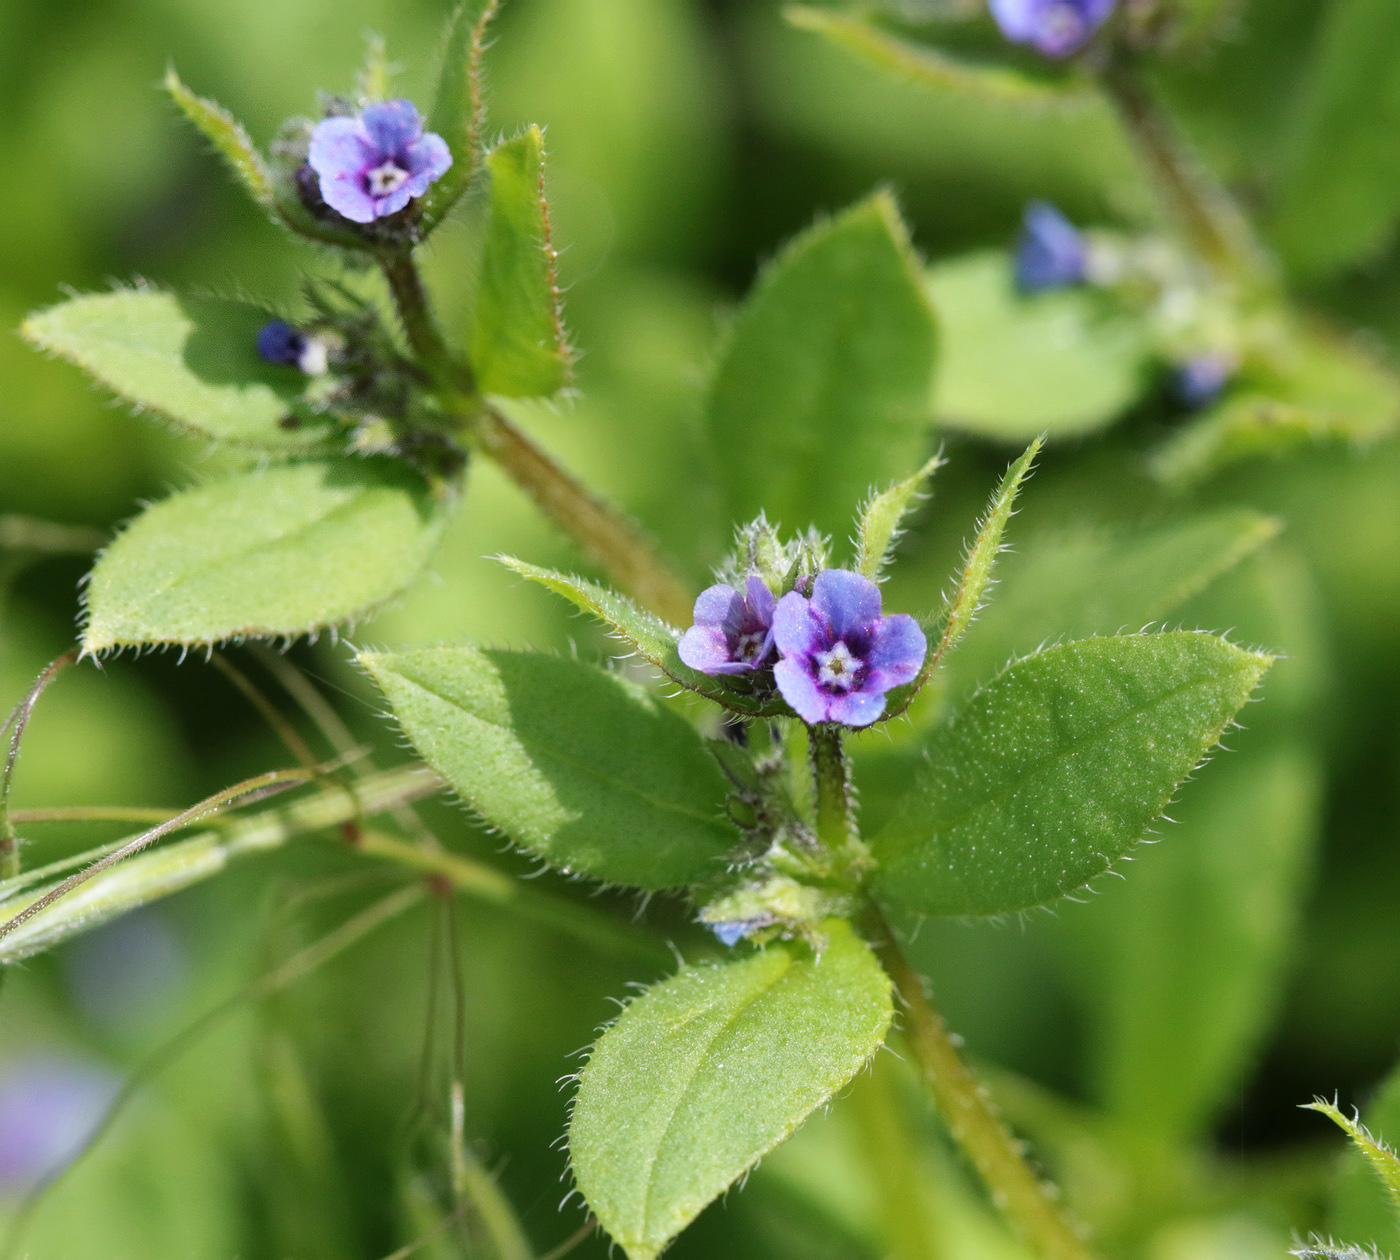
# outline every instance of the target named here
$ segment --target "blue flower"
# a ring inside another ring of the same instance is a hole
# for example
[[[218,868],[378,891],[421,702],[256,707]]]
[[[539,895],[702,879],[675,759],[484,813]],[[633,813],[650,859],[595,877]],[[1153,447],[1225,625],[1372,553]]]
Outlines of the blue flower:
[[[1202,409],[1209,406],[1219,398],[1234,376],[1237,366],[1232,356],[1219,352],[1208,352],[1194,356],[1176,366],[1173,381],[1176,394],[1185,405],[1194,409]]]
[[[1028,294],[1076,285],[1084,282],[1087,265],[1087,250],[1083,236],[1057,208],[1045,201],[1034,201],[1027,206],[1015,254],[1015,282],[1020,291]]]
[[[333,210],[353,222],[365,224],[400,212],[452,166],[452,157],[444,139],[434,133],[425,133],[416,107],[405,99],[370,105],[357,116],[327,118],[316,125],[311,136],[307,161],[318,177],[321,197]]]
[[[992,15],[1004,35],[1011,41],[1030,45],[1047,57],[1064,58],[1079,51],[1113,12],[1116,0],[988,0]]]
[[[115,1095],[118,1083],[110,1073],[91,1065],[67,1059],[34,1058],[8,1067],[0,1075],[0,1192],[22,1191],[55,1173],[74,1158],[90,1138]]]
[[[694,624],[683,635],[678,646],[679,655],[687,666],[709,675],[740,674],[760,668],[771,654],[773,645],[774,596],[761,578],[749,576],[743,593],[728,585],[713,585],[701,593],[694,606]]]
[[[297,368],[309,375],[323,375],[328,369],[329,348],[323,339],[306,335],[282,320],[273,320],[259,330],[256,343],[257,354],[269,363]]]
[[[888,690],[915,679],[927,653],[926,638],[914,618],[906,615],[882,616],[879,587],[857,573],[830,568],[816,575],[810,599],[795,591],[784,594],[773,616],[773,638],[782,657],[773,672],[782,697],[806,723],[834,722],[854,727],[868,726],[884,714]]]

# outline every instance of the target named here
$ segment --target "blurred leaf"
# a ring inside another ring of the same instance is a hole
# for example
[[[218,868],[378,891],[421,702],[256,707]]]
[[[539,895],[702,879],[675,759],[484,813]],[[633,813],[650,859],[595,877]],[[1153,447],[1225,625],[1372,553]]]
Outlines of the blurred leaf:
[[[1131,530],[1075,531],[1030,540],[1005,560],[997,596],[982,613],[949,668],[967,682],[985,679],[1013,658],[1054,639],[1066,640],[1136,631],[1174,615],[1183,604],[1279,534],[1281,521],[1244,509],[1192,515],[1170,523]]]
[[[861,18],[814,7],[791,5],[782,10],[787,20],[800,29],[816,33],[837,46],[898,77],[924,87],[999,104],[1034,109],[1081,106],[1092,98],[1092,87],[1082,78],[1062,78],[1057,81],[1036,79],[1008,67],[962,63],[938,49],[896,37]]]
[[[473,321],[470,357],[484,392],[516,397],[546,396],[557,392],[568,380],[571,357],[564,330],[544,188],[543,134],[535,126],[492,151],[486,160],[491,176],[491,210],[484,243]]]
[[[437,91],[426,129],[445,138],[454,161],[447,173],[431,187],[425,199],[423,213],[427,223],[438,222],[461,196],[477,171],[480,160],[481,134],[485,119],[482,68],[486,30],[499,9],[498,0],[463,0],[453,10],[445,29]]]
[[[480,816],[551,865],[614,882],[658,889],[680,885],[717,870],[739,836],[725,819],[726,782],[697,731],[641,688],[597,667],[558,657],[460,646],[399,653],[362,652],[358,657],[387,695],[400,723],[417,748]]]
[[[883,569],[892,559],[895,546],[903,531],[904,518],[921,497],[924,485],[944,461],[935,456],[910,478],[892,485],[871,497],[862,510],[857,524],[856,539],[855,571],[871,580],[877,580]]]
[[[692,669],[680,659],[677,648],[679,633],[623,595],[582,578],[561,574],[509,557],[502,557],[501,562],[516,573],[555,592],[608,625],[620,638],[633,646],[639,655],[680,685],[703,695],[732,710],[749,715],[773,716],[790,712],[782,703],[754,698],[725,686],[721,680]]]
[[[1400,375],[1358,346],[1320,328],[1298,328],[1287,330],[1254,361],[1247,362],[1233,390],[1218,404],[1165,444],[1153,459],[1154,472],[1165,481],[1185,483],[1203,478],[1240,459],[1279,454],[1326,440],[1368,444],[1393,433],[1400,418]]]
[[[280,452],[303,450],[325,440],[332,422],[298,410],[306,379],[298,370],[265,362],[256,352],[257,333],[272,318],[267,311],[246,303],[220,299],[183,297],[160,291],[137,289],[79,296],[33,314],[22,325],[23,335],[37,346],[70,360],[138,407],[151,410],[177,426],[213,440],[261,447]],[[295,414],[297,427],[283,428],[281,421]]]
[[[959,916],[996,915],[1045,904],[1092,882],[1137,845],[1185,778],[1199,765],[1267,670],[1272,659],[1203,634],[1174,633],[1091,639],[1051,648],[1021,660],[961,705],[926,743],[927,763],[893,819],[871,842],[879,866],[875,891],[891,903],[920,913]]]
[[[1344,1115],[1335,1104],[1319,1099],[1305,1106],[1328,1117],[1348,1134],[1356,1148],[1367,1161],[1374,1175],[1378,1177],[1390,1200],[1392,1209],[1400,1209],[1400,1156],[1379,1137],[1375,1136],[1358,1121]]]
[[[578,1185],[594,1214],[632,1260],[652,1260],[696,1215],[854,1077],[882,1044],[893,1014],[889,981],[872,953],[842,920],[822,924],[828,942],[819,954],[802,944],[777,944],[738,962],[690,968],[639,996],[600,1038],[582,1072],[569,1130],[571,1160]]]
[[[1400,1217],[1397,1213],[1395,1195],[1368,1152],[1358,1144],[1348,1153],[1339,1169],[1333,1186],[1327,1221],[1329,1228],[1336,1236],[1375,1247],[1382,1253],[1400,1254]],[[1391,1138],[1400,1133],[1400,1071],[1393,1071],[1366,1107],[1364,1114],[1367,1129],[1383,1138]]]
[[[919,673],[912,683],[891,690],[887,716],[895,716],[903,710],[958,644],[982,606],[1002,544],[1002,539],[1020,489],[1043,443],[1038,437],[1020,458],[1011,465],[993,496],[986,513],[979,523],[977,535],[968,550],[962,573],[952,594],[945,602],[940,627],[928,621],[923,628],[935,646],[926,656]]]
[[[151,506],[126,527],[97,562],[88,585],[84,651],[97,652],[115,646],[212,643],[241,636],[296,636],[363,616],[400,592],[428,561],[450,505],[415,474],[395,461],[367,459],[295,463],[231,476],[173,495]]]
[[[1306,278],[1317,279],[1381,252],[1392,237],[1400,214],[1400,171],[1394,159],[1394,136],[1400,128],[1400,8],[1390,0],[1339,0],[1328,7],[1322,32],[1312,51],[1312,66],[1293,105],[1291,145],[1285,160],[1285,176],[1272,234],[1290,268]]]
[[[893,479],[924,458],[929,419],[928,396],[935,351],[935,325],[905,228],[890,197],[882,192],[792,241],[760,278],[738,314],[719,359],[708,404],[709,429],[731,520],[746,521],[762,511],[775,523],[793,531],[812,525],[831,535],[845,530],[854,504],[873,486]]]
[[[243,188],[255,202],[271,213],[276,212],[276,202],[271,177],[264,159],[243,128],[228,111],[213,101],[196,95],[180,80],[173,67],[168,67],[163,86],[186,117],[215,148]]]
[[[1021,443],[1042,432],[1054,438],[1084,435],[1106,426],[1135,404],[1147,390],[1150,359],[1145,331],[1122,313],[1109,309],[1103,296],[1084,289],[1066,289],[1026,296],[1016,292],[1011,259],[1002,252],[981,252],[936,265],[928,273],[928,288],[943,331],[942,353],[934,384],[933,405],[938,423],[990,439]]]

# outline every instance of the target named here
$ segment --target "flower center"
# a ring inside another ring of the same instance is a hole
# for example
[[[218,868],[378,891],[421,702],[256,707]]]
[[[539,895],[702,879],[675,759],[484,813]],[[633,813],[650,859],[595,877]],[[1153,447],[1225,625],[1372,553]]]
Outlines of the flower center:
[[[857,683],[857,672],[864,663],[852,654],[844,641],[838,641],[829,651],[815,653],[813,658],[818,666],[817,682],[826,687],[848,692]]]
[[[753,631],[740,635],[736,640],[733,651],[734,660],[752,664],[756,662],[766,637],[766,633],[759,631]]]
[[[390,159],[368,171],[365,177],[368,191],[372,197],[383,198],[398,190],[409,178],[409,173]]]

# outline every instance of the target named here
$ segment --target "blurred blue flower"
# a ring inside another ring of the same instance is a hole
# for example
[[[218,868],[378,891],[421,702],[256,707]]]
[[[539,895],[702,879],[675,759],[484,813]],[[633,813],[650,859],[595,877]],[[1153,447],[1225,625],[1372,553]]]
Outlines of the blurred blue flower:
[[[75,1008],[108,1032],[147,1030],[167,1013],[180,996],[188,980],[189,958],[183,941],[169,919],[157,908],[149,907],[125,914],[75,941],[64,954],[65,976]]]
[[[765,582],[756,576],[746,578],[744,593],[724,584],[708,587],[696,600],[693,613],[694,623],[681,638],[678,649],[681,659],[692,668],[710,675],[739,674],[760,668],[772,653],[773,635],[774,597]]]
[[[1083,236],[1055,206],[1043,201],[1034,201],[1027,206],[1016,248],[1014,268],[1016,286],[1023,293],[1034,293],[1076,285],[1084,282],[1087,265],[1087,250]]]
[[[71,1059],[35,1058],[7,1066],[0,1073],[0,1193],[21,1193],[62,1168],[76,1156],[94,1132],[118,1090],[118,1081],[112,1074],[100,1068]]]
[[[1207,352],[1195,356],[1176,366],[1174,377],[1175,392],[1182,402],[1193,409],[1202,409],[1211,405],[1219,398],[1234,376],[1237,366],[1233,356],[1217,352]]]
[[[397,100],[367,106],[359,115],[328,117],[316,125],[311,136],[307,161],[317,175],[322,199],[336,212],[353,222],[366,224],[401,211],[449,169],[453,160],[445,140],[434,133],[424,133],[419,112],[409,100]]]
[[[876,584],[851,571],[830,568],[816,575],[810,600],[794,590],[783,596],[773,617],[774,638],[782,658],[775,667],[775,680],[784,699],[807,723],[834,722],[854,727],[869,726],[884,713],[887,690],[915,679],[927,652],[926,638],[915,620],[904,614],[881,617],[881,595]]]
[[[329,346],[323,338],[305,335],[283,320],[273,320],[259,329],[256,344],[258,355],[269,363],[296,368],[309,375],[323,375],[329,368]]]
[[[1067,57],[1079,51],[1113,12],[1116,0],[989,0],[992,15],[1004,35],[1011,41],[1030,45],[1045,56],[1056,58]]]

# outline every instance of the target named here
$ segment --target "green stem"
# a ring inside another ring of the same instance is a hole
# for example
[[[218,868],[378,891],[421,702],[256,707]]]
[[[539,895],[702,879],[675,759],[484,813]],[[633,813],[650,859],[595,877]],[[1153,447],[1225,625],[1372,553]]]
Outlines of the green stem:
[[[933,1006],[922,979],[908,961],[880,911],[871,906],[877,950],[904,1007],[903,1034],[922,1077],[954,1137],[982,1177],[998,1207],[1042,1260],[1094,1260],[1094,1254],[1065,1212],[1054,1188],[1045,1182],[1024,1158],[1019,1144],[993,1108],[986,1091],[963,1060],[941,1014]]]
[[[1153,96],[1127,55],[1122,54],[1102,71],[1101,82],[1114,106],[1168,213],[1198,256],[1222,273],[1240,281],[1257,281],[1266,268],[1264,255],[1243,212],[1187,144]]]
[[[809,728],[809,746],[815,782],[817,835],[823,846],[832,854],[849,860],[862,849],[857,834],[848,760],[841,739],[840,727],[823,724]]]
[[[685,626],[691,619],[693,597],[685,583],[670,569],[635,526],[610,505],[592,493],[495,409],[487,406],[481,414],[477,435],[480,445],[553,522],[566,532],[608,575],[613,582],[665,620]]]
[[[470,367],[451,353],[434,320],[426,292],[411,252],[406,246],[382,249],[376,256],[388,284],[407,339],[420,365],[429,375],[446,402],[475,404],[475,388]]]

